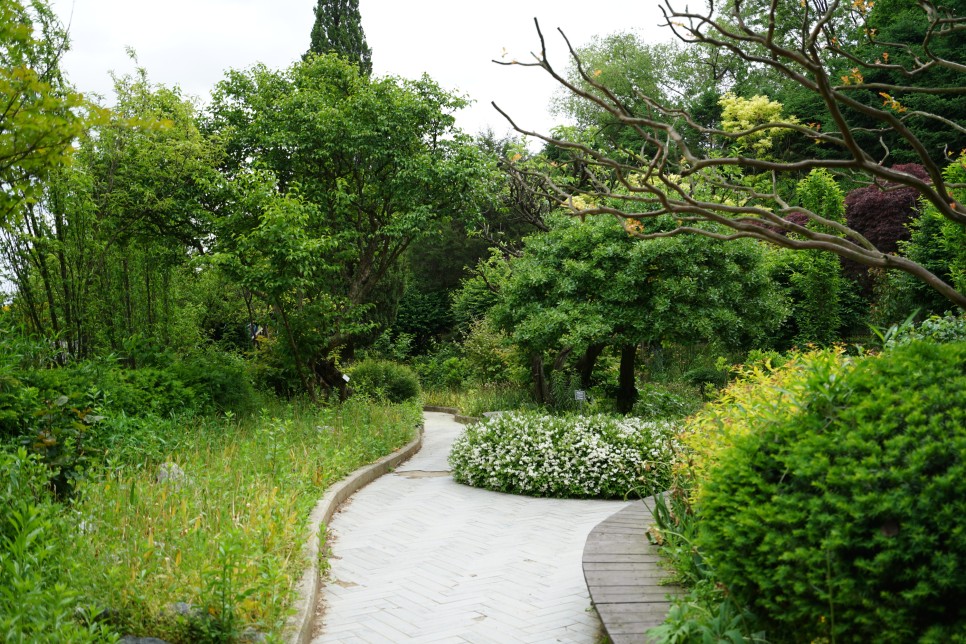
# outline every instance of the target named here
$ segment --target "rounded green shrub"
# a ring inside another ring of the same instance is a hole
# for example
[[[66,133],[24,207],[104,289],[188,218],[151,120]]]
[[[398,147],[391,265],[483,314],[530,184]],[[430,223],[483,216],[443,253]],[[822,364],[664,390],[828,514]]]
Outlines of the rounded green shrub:
[[[369,396],[374,399],[381,400],[386,400],[393,403],[399,403],[420,397],[420,389],[418,375],[409,367],[388,361],[372,359],[368,359],[358,363],[352,368],[350,376],[350,385],[355,393]]]
[[[966,464],[966,343],[943,344],[914,342],[877,356],[864,357],[843,373],[819,363],[806,372],[807,386],[799,398],[786,400],[795,414],[759,414],[753,430],[738,436],[708,472],[695,507],[700,524],[697,545],[731,596],[760,616],[772,642],[960,642],[966,632]]]
[[[497,491],[541,497],[588,498],[624,498],[628,496],[645,496],[668,488],[675,427],[665,422],[648,422],[633,418],[619,418],[601,414],[584,416],[554,416],[533,412],[504,413],[469,427],[454,443],[449,458],[455,481],[469,485]]]

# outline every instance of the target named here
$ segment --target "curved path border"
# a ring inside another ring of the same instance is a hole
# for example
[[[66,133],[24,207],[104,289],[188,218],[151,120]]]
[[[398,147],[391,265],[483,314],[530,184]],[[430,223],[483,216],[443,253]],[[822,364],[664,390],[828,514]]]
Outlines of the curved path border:
[[[548,499],[504,494],[458,484],[452,478],[447,460],[451,444],[463,431],[449,412],[426,413],[424,445],[418,455],[352,497],[329,524],[333,541],[330,568],[319,599],[324,615],[318,619],[313,644],[358,642],[387,643],[546,643],[590,644],[600,641],[601,623],[591,604],[581,567],[581,556],[589,532],[602,521],[629,504],[623,501]]]
[[[658,548],[647,541],[645,532],[651,520],[654,499],[650,497],[641,502],[632,504],[610,516],[593,529],[586,540],[582,561],[584,576],[593,604],[612,644],[629,644],[651,641],[644,635],[649,628],[660,625],[665,619],[671,604],[669,597],[684,593],[680,587],[663,583],[669,574],[661,565]]]
[[[322,526],[328,524],[340,505],[354,493],[408,459],[422,447],[423,425],[421,424],[415,439],[395,452],[355,471],[328,488],[310,515],[309,526],[310,537],[304,549],[309,565],[297,584],[297,599],[294,606],[296,613],[287,621],[285,641],[290,644],[309,644],[313,630],[322,577],[319,565],[319,554],[323,546],[322,537]]]

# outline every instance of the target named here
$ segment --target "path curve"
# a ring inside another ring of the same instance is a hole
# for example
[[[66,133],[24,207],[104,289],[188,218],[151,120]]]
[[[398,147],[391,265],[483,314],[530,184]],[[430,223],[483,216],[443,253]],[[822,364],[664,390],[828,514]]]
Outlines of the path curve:
[[[424,412],[425,430],[422,449],[410,461],[356,493],[335,516],[328,527],[331,540],[330,570],[320,600],[314,644],[366,642],[447,642],[457,643],[558,642],[595,644],[603,634],[596,612],[592,609],[581,569],[581,556],[587,535],[600,522],[629,504],[617,501],[537,499],[486,491],[454,483],[446,460],[451,443],[464,429],[448,413]]]

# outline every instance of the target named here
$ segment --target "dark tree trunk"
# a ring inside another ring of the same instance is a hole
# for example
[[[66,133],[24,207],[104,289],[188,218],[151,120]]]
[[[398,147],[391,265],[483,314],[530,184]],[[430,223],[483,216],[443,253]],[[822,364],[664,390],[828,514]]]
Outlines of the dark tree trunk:
[[[565,366],[568,358],[572,352],[572,348],[565,348],[558,352],[553,364],[552,371],[557,371],[562,370]]]
[[[625,414],[630,413],[637,398],[637,392],[635,380],[635,367],[637,351],[636,345],[626,345],[621,348],[621,353],[619,373],[619,381],[617,397],[617,408],[620,413]]]
[[[602,344],[595,344],[589,346],[581,357],[577,360],[576,367],[579,375],[581,388],[585,390],[590,388],[593,373],[597,360],[607,345]]]
[[[530,358],[531,368],[531,374],[534,386],[534,396],[537,403],[541,405],[545,405],[549,402],[550,398],[549,386],[544,371],[543,357],[541,353],[532,353]]]
[[[349,387],[343,373],[336,367],[335,363],[329,360],[324,360],[315,370],[316,374],[329,391],[337,390],[340,402],[344,402],[348,397]]]

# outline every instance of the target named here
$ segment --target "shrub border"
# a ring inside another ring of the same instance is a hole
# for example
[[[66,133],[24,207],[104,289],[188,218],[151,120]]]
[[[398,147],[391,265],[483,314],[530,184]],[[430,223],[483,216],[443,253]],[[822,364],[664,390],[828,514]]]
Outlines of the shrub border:
[[[416,438],[405,446],[371,464],[362,467],[328,488],[311,513],[308,528],[310,536],[303,551],[309,562],[309,566],[297,584],[297,598],[294,604],[296,613],[287,620],[284,639],[289,644],[309,644],[312,639],[312,633],[316,620],[316,609],[322,584],[322,576],[319,566],[319,554],[325,545],[320,538],[322,525],[328,525],[334,513],[354,493],[408,459],[421,449],[425,424],[420,422]]]

